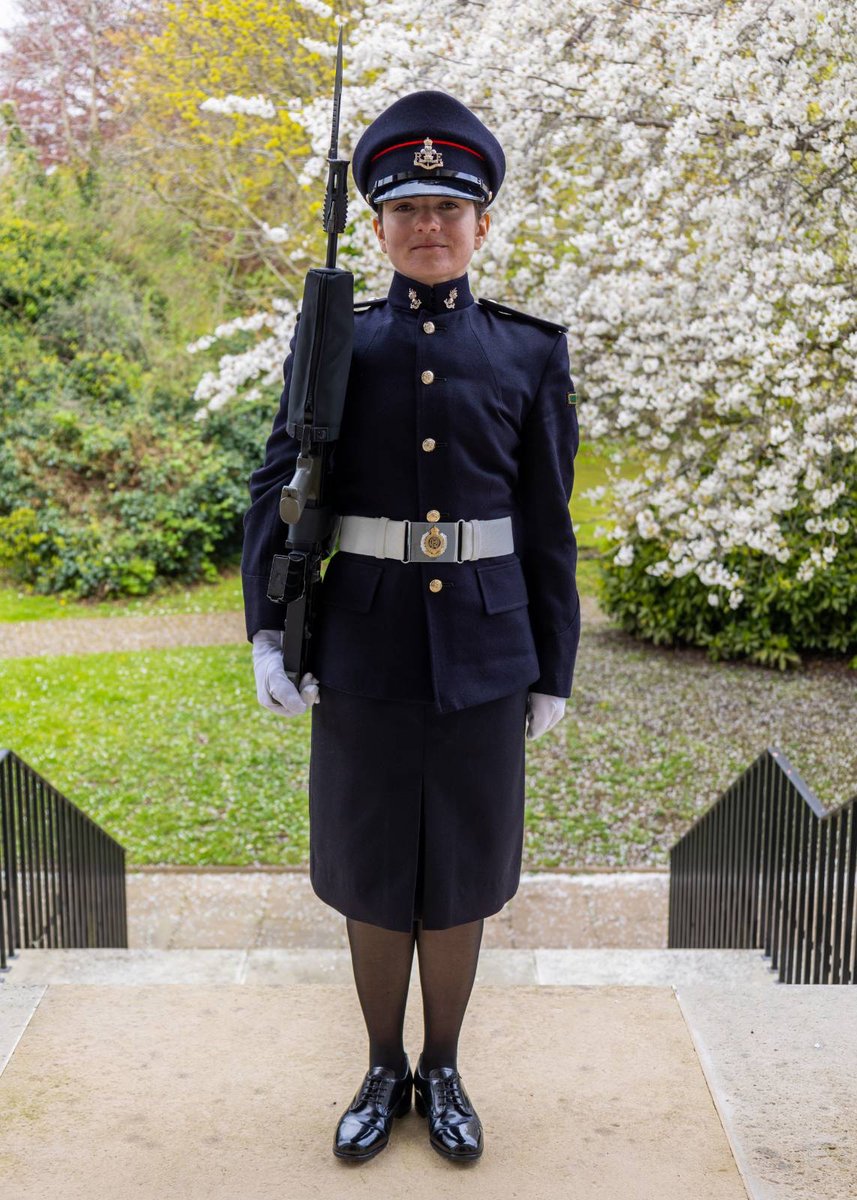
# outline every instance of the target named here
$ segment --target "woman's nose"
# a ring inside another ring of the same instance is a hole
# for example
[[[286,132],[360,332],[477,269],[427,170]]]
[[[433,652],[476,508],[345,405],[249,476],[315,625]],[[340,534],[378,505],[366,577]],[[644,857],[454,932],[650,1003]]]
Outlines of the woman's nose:
[[[439,228],[439,216],[433,210],[417,210],[416,225],[420,231],[432,228]]]

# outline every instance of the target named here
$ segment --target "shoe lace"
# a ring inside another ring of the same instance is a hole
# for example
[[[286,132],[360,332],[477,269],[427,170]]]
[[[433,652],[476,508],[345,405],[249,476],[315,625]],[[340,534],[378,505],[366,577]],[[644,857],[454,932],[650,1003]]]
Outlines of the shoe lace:
[[[360,1104],[368,1101],[377,1102],[387,1085],[389,1081],[380,1075],[367,1076],[363,1083],[358,1100]]]
[[[439,1081],[439,1102],[442,1106],[453,1105],[460,1107],[465,1107],[465,1103],[460,1084],[460,1078],[457,1074],[443,1077]]]

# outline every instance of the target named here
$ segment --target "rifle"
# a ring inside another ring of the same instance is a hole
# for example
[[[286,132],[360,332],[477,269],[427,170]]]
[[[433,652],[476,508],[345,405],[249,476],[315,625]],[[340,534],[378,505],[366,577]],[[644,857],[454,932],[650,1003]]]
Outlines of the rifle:
[[[321,579],[321,561],[331,553],[338,536],[339,522],[327,499],[330,456],[340,430],[353,346],[353,274],[336,268],[337,238],[345,229],[347,217],[347,161],[337,156],[342,80],[342,31],[340,27],[337,52],[331,141],[328,159],[328,178],[322,220],[328,236],[326,266],[307,271],[298,325],[288,403],[287,432],[301,443],[294,476],[282,489],[278,514],[288,526],[285,555],[274,555],[267,590],[268,599],[287,605],[283,649],[284,671],[297,688],[306,670],[315,617],[317,587]]]

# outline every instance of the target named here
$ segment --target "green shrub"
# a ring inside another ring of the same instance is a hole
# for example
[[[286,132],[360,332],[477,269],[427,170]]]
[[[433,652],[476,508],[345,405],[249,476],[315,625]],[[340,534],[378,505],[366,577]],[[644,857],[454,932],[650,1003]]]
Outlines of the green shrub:
[[[633,547],[633,560],[626,566],[610,560],[604,565],[602,603],[627,632],[659,644],[685,644],[705,647],[713,659],[742,658],[782,669],[800,662],[801,653],[810,652],[852,656],[857,647],[857,464],[847,459],[841,469],[846,488],[833,506],[816,513],[809,495],[784,520],[788,556],[784,562],[742,546],[724,556],[724,567],[737,575],[741,601],[732,608],[727,590],[705,586],[693,572],[680,577],[650,572],[667,557],[667,548],[655,538],[644,539],[637,533],[623,539]],[[824,562],[825,546],[833,540],[824,533],[827,523],[838,525],[837,550],[831,563]]]
[[[236,553],[241,541],[241,518],[248,501],[246,483],[251,466],[234,451],[220,445],[193,421],[168,424],[135,402],[115,412],[109,424],[104,410],[86,412],[81,405],[52,410],[44,402],[16,422],[16,437],[8,442],[0,462],[0,565],[16,579],[43,593],[67,591],[79,596],[148,593],[164,578],[188,581],[215,578],[218,566]]]
[[[77,247],[81,234],[60,221],[34,222],[0,210],[0,297],[5,317],[0,335],[0,572],[42,594],[66,592],[77,596],[146,595],[168,579],[184,582],[215,578],[219,567],[234,560],[241,548],[243,513],[248,503],[247,478],[259,460],[277,399],[275,395],[206,422],[196,422],[193,389],[201,365],[176,345],[171,353],[157,338],[169,315],[156,285],[110,259],[106,246]]]
[[[6,320],[34,321],[43,315],[60,299],[70,299],[93,279],[93,257],[80,253],[80,247],[74,244],[71,231],[65,221],[57,220],[41,224],[18,215],[0,212],[0,307]]]

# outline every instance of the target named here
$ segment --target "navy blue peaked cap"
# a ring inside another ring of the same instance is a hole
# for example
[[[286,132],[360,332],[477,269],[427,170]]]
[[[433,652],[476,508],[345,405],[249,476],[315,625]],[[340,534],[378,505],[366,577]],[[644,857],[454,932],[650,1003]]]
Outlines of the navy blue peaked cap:
[[[352,171],[357,188],[376,211],[382,201],[420,194],[460,196],[489,205],[497,195],[505,174],[505,156],[499,142],[473,112],[458,100],[440,91],[425,90],[412,93],[393,103],[370,124],[357,143],[352,157]]]

